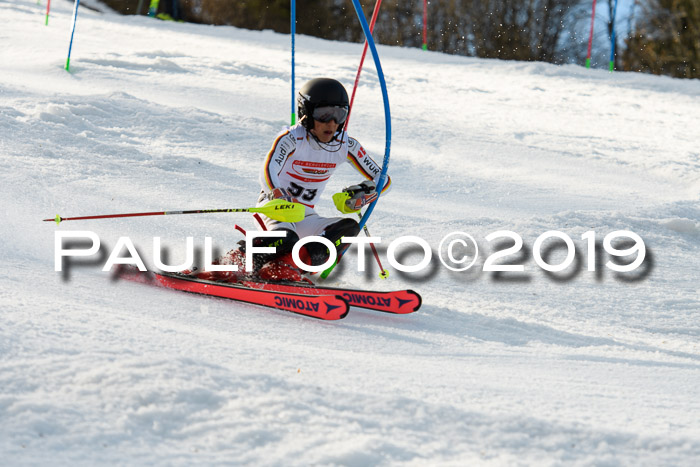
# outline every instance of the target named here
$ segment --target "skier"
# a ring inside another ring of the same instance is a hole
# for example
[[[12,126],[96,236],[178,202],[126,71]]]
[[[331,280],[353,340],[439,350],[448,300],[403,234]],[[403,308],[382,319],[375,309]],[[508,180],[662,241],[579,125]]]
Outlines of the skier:
[[[342,163],[347,162],[364,178],[363,182],[347,187],[333,196],[334,205],[343,214],[357,213],[361,208],[377,199],[376,187],[382,169],[366,152],[358,141],[348,136],[343,127],[350,109],[347,91],[340,82],[329,78],[316,78],[306,83],[300,90],[297,98],[299,122],[278,135],[264,161],[260,174],[261,191],[256,205],[261,206],[273,199],[281,199],[306,205],[305,219],[296,223],[284,223],[262,215],[260,228],[264,230],[286,232],[286,237],[257,237],[252,245],[263,247],[276,247],[276,253],[254,254],[255,275],[264,280],[303,281],[303,271],[292,261],[291,254],[294,243],[307,236],[321,236],[327,238],[339,250],[345,245],[340,242],[343,236],[354,237],[361,231],[358,222],[353,219],[344,217],[325,218],[317,214],[313,207],[319,201],[329,179]],[[319,265],[327,261],[330,253],[324,245],[314,242],[305,245],[300,251],[300,257],[306,264]],[[240,241],[241,246],[218,260],[218,264],[231,264],[244,265],[245,243]],[[210,273],[204,272],[197,277],[217,280],[230,279],[231,275],[219,272]],[[392,179],[388,178],[382,194],[390,189]]]

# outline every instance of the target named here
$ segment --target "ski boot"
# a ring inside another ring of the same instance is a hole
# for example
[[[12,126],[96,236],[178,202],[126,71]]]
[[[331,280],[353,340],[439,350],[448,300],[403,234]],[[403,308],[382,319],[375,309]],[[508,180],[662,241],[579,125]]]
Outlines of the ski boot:
[[[186,275],[202,280],[215,281],[221,281],[235,283],[245,274],[245,253],[239,248],[227,252],[228,253],[212,262],[212,265],[238,265],[238,271],[198,271],[198,267],[191,270],[185,270],[180,273]]]
[[[264,264],[257,272],[257,276],[261,279],[267,281],[279,282],[283,281],[288,282],[305,282],[309,284],[314,284],[311,280],[303,275],[307,273],[294,263],[291,253],[287,253]],[[300,259],[305,262],[310,258],[303,247],[300,251]]]

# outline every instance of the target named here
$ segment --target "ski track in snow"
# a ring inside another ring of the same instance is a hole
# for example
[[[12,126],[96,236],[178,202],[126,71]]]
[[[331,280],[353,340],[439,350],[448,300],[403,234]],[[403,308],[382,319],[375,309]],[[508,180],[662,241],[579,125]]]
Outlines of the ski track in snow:
[[[153,236],[161,236],[174,264],[184,259],[184,238],[193,235],[198,246],[210,235],[219,251],[228,250],[240,237],[232,223],[254,228],[249,217],[222,215],[119,219],[56,225],[39,222],[46,217],[157,210],[238,207],[255,202],[261,160],[289,115],[289,35],[154,20],[80,10],[70,74],[63,70],[72,11],[70,2],[54,3],[48,28],[43,25],[44,6],[25,0],[0,0],[0,11],[8,23],[0,35],[0,143],[3,246],[0,250],[0,460],[9,465],[181,464],[210,463],[265,465],[693,465],[700,456],[699,274],[700,268],[700,82],[628,73],[609,73],[580,67],[473,59],[392,47],[378,47],[389,88],[393,127],[391,173],[395,188],[378,205],[368,227],[385,241],[380,248],[385,264],[387,243],[405,234],[426,238],[435,252],[442,237],[458,229],[471,233],[487,253],[486,234],[505,229],[519,233],[528,247],[546,230],[562,230],[573,238],[582,263],[550,278],[527,256],[525,273],[498,278],[480,271],[485,255],[469,273],[451,273],[435,259],[426,274],[404,274],[392,269],[389,281],[378,282],[376,265],[359,275],[356,255],[349,255],[329,285],[416,289],[423,295],[423,308],[413,315],[395,316],[353,309],[342,322],[323,322],[283,312],[120,282],[99,270],[119,236],[129,236],[150,264]],[[598,264],[600,274],[586,271],[584,233],[592,229],[600,241],[613,230],[631,230],[643,238],[651,256],[641,273],[621,276]],[[317,75],[337,77],[351,90],[362,45],[297,37],[297,86]],[[351,131],[378,160],[384,152],[384,119],[377,73],[368,59],[351,118]],[[66,275],[53,271],[56,230],[94,230],[103,242],[103,257],[75,265]],[[330,193],[357,181],[352,169],[343,169],[329,186]],[[323,202],[318,212],[334,216],[331,203]],[[556,251],[551,263],[564,260]]]

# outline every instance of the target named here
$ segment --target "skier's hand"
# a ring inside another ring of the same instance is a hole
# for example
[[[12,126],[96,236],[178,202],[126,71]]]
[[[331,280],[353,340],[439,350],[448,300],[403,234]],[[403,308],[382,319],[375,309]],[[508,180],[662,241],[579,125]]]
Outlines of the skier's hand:
[[[292,197],[286,189],[282,188],[274,188],[270,196],[271,199],[282,199],[289,202],[298,202],[297,198]]]
[[[343,192],[348,192],[351,197],[357,195],[355,194],[361,193],[365,195],[369,195],[376,192],[376,185],[374,181],[370,180],[365,180],[359,184],[350,186],[343,189]]]
[[[337,209],[342,213],[346,214],[358,212],[362,207],[375,201],[378,197],[376,190],[376,185],[372,180],[368,180],[356,185],[344,188],[342,192],[334,194],[332,198]]]

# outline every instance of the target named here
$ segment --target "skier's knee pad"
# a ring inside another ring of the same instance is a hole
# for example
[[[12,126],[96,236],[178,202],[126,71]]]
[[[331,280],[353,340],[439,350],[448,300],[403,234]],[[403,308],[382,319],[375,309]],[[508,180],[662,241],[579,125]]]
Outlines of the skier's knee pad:
[[[284,254],[291,252],[295,243],[299,241],[299,237],[297,233],[288,229],[279,229],[279,231],[286,231],[287,235],[284,237],[258,237],[254,238],[252,243],[254,247],[273,247],[277,250],[273,253],[256,253],[253,260],[255,269],[259,269],[264,264]],[[245,241],[241,240],[239,243],[241,251],[245,252]]]
[[[295,243],[299,242],[299,237],[297,233],[288,229],[279,229],[280,232],[285,231],[288,233],[285,237],[258,237],[253,241],[254,246],[272,247],[276,247],[276,254],[279,255],[291,252]]]
[[[335,244],[337,249],[341,245],[340,240],[344,237],[353,237],[359,234],[360,230],[358,222],[349,218],[345,218],[337,222],[328,226],[324,231],[323,236]]]
[[[344,244],[341,241],[343,237],[354,237],[359,233],[360,229],[359,224],[351,218],[345,218],[337,222],[326,227],[322,235],[334,244],[337,252],[341,250]],[[313,265],[319,265],[326,262],[330,253],[326,247],[319,243],[309,243],[305,246],[307,250]]]
[[[254,238],[252,243],[254,247],[276,247],[276,254],[282,254],[291,252],[294,245],[299,239],[297,233],[288,229],[280,229],[277,231],[286,231],[287,233],[285,237],[258,237]],[[241,251],[245,251],[245,240],[241,240],[239,243]]]

